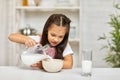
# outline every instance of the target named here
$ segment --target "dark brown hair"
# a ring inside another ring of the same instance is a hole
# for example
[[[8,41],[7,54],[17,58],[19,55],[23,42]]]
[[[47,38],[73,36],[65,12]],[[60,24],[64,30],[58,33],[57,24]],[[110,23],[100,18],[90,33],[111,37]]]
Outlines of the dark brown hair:
[[[49,44],[48,39],[48,31],[49,27],[53,24],[57,24],[55,25],[60,26],[61,24],[62,27],[66,27],[67,29],[67,31],[64,37],[64,38],[61,43],[56,46],[56,51],[55,58],[58,59],[63,59],[63,56],[62,55],[65,48],[67,44],[68,40],[69,32],[70,28],[70,24],[71,20],[63,14],[52,14],[48,19],[45,24],[43,29],[41,41],[40,43],[44,46],[44,45]]]

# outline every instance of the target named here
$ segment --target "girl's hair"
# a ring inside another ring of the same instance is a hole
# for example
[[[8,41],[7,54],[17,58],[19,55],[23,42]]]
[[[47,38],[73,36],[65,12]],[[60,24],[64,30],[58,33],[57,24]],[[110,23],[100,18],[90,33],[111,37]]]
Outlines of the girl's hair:
[[[51,25],[54,24],[58,26],[66,27],[67,29],[66,33],[64,37],[64,38],[61,43],[56,46],[56,51],[55,58],[58,59],[63,59],[63,56],[62,55],[65,48],[67,44],[68,40],[69,32],[70,28],[70,24],[71,20],[63,14],[52,14],[48,19],[45,24],[43,29],[41,41],[40,43],[44,46],[45,44],[49,44],[48,39],[48,30]]]

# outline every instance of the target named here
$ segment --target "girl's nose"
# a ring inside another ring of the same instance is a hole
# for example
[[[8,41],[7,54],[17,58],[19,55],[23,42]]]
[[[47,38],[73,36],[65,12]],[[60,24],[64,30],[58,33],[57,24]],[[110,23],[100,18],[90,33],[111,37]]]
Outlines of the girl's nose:
[[[54,38],[54,41],[57,42],[58,42],[58,38]]]

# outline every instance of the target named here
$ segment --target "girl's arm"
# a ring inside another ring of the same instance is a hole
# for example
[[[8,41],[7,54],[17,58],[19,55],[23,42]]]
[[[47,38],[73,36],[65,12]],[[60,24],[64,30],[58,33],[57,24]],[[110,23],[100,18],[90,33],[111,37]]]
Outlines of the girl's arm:
[[[29,37],[18,33],[13,33],[15,34],[10,34],[8,37],[9,40],[17,43],[24,44],[28,47],[34,46],[36,43],[36,41]]]
[[[64,59],[63,65],[63,69],[71,69],[73,65],[73,58],[72,54],[65,56]]]

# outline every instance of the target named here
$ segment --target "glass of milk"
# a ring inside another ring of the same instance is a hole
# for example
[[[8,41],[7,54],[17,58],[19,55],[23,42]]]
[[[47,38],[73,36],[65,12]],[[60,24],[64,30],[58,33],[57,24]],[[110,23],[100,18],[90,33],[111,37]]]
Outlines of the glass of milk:
[[[83,49],[85,50],[82,50],[82,75],[85,76],[91,76],[92,68],[92,50],[87,49]]]

